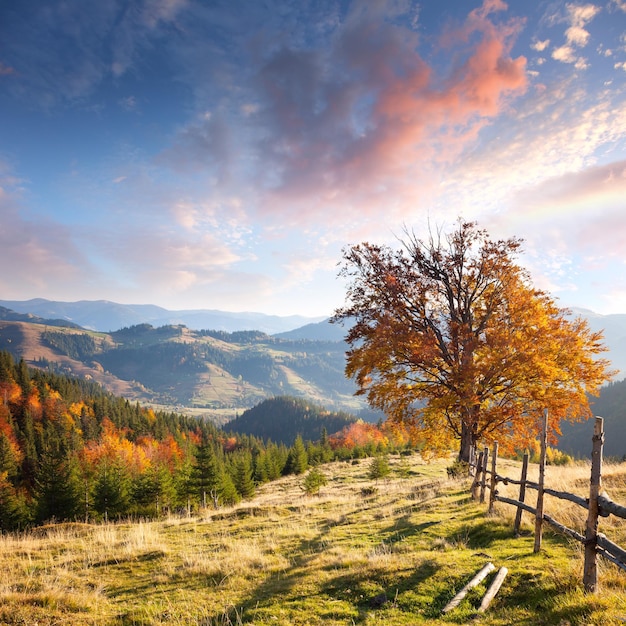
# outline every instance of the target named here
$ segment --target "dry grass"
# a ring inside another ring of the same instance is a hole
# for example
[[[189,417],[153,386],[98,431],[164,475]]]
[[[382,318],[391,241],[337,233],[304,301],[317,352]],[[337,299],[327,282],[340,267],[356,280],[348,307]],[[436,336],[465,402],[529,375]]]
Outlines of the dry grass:
[[[410,477],[401,479],[396,471],[389,480],[373,482],[368,479],[368,462],[331,464],[322,468],[329,480],[318,498],[305,496],[301,488],[302,477],[288,477],[260,488],[254,500],[233,508],[207,511],[199,518],[171,518],[156,522],[93,526],[81,524],[51,526],[23,535],[6,535],[0,538],[3,573],[0,584],[0,624],[57,625],[144,625],[321,624],[462,624],[472,617],[484,587],[444,619],[440,609],[486,560],[509,567],[510,574],[498,598],[480,624],[617,624],[626,614],[624,575],[613,566],[602,566],[602,595],[593,598],[580,593],[580,548],[559,538],[548,536],[542,555],[532,555],[532,535],[512,538],[512,507],[498,506],[498,517],[487,518],[486,507],[469,501],[467,481],[452,483],[446,478],[446,461],[427,464],[415,455],[410,458]],[[585,477],[583,468],[550,468],[547,483],[555,488],[569,490]],[[607,488],[612,480],[616,501],[622,492],[626,468],[607,469]],[[519,465],[509,461],[499,472],[518,477]],[[558,519],[568,514],[566,508],[555,511],[549,502],[546,511]],[[397,471],[406,460],[392,458],[391,467]]]

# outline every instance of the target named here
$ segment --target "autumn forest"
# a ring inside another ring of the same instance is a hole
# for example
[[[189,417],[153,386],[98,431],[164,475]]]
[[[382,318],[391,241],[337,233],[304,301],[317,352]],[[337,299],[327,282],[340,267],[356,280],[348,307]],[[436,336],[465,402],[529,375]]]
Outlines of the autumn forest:
[[[131,516],[152,517],[171,511],[190,512],[204,506],[217,507],[252,497],[258,485],[286,474],[304,474],[309,468],[331,460],[355,458],[408,447],[410,443],[407,433],[357,421],[346,421],[339,432],[329,435],[320,420],[321,429],[318,441],[303,441],[299,435],[290,445],[248,435],[231,433],[219,429],[211,422],[170,412],[156,411],[113,395],[94,382],[29,368],[23,360],[16,361],[9,352],[0,352],[0,530],[14,530],[50,521],[73,520],[108,520]],[[288,402],[278,400],[284,410],[308,404],[294,399]],[[315,412],[315,407],[306,406],[309,415]]]

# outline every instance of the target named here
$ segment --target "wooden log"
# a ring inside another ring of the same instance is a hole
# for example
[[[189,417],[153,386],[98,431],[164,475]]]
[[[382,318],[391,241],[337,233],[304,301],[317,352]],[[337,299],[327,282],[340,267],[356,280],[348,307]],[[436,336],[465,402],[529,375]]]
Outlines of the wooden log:
[[[447,613],[457,607],[471,589],[476,586],[490,573],[495,570],[495,566],[490,561],[465,585],[443,609],[443,613]]]
[[[601,495],[598,498],[598,504],[600,509],[599,514],[602,516],[608,516],[608,514],[612,514],[623,519],[626,519],[626,507],[618,504],[609,499],[607,496]]]
[[[498,495],[497,494],[496,499],[501,502],[512,505],[516,507],[521,508],[525,511],[532,514],[532,515],[536,515],[536,508],[533,507],[523,502]]]
[[[492,457],[492,463],[490,487],[490,492],[488,512],[489,515],[492,515],[494,510],[494,505],[496,493],[497,479],[496,467],[497,461],[498,447],[498,443],[494,442],[493,446]]]
[[[588,499],[572,494],[568,492],[557,491],[549,488],[544,488],[544,493],[550,495],[559,499],[567,500],[577,504],[583,508],[588,509]]]
[[[547,445],[548,415],[548,410],[545,408],[543,415],[543,423],[541,445],[541,452],[539,468],[539,487],[537,497],[535,524],[535,530],[534,553],[538,553],[541,547],[542,535],[543,511],[543,503],[545,476],[546,455]]]
[[[604,436],[603,425],[603,418],[596,417],[594,425],[594,431],[592,449],[592,460],[588,514],[585,531],[585,547],[583,577],[583,584],[586,592],[593,593],[597,592],[597,535],[599,506],[598,499],[601,488],[602,456]]]
[[[485,499],[486,479],[489,450],[486,446],[483,451],[483,463],[481,471],[482,476],[481,481],[480,498],[479,500],[481,504],[484,503]]]
[[[478,496],[481,477],[481,472],[483,464],[483,457],[484,453],[482,450],[479,454],[478,459],[476,466],[476,470],[474,478],[472,483],[471,490],[471,496],[473,500],[477,500]]]
[[[597,533],[596,537],[598,546],[599,546],[621,562],[626,564],[626,550],[625,550],[610,540],[602,533]]]
[[[558,522],[553,518],[546,514],[544,514],[544,520],[561,532],[582,543],[586,542],[585,541],[585,537],[581,534],[576,531],[569,528]]]
[[[626,564],[622,562],[601,548],[598,548],[597,553],[604,558],[605,558],[626,572]]]
[[[479,613],[485,612],[498,592],[509,570],[505,567],[501,567],[482,600],[480,606],[478,610]]]
[[[521,478],[519,482],[520,486],[518,501],[524,503],[526,487],[526,481],[529,458],[529,454],[525,453],[523,457],[522,469],[521,474]],[[523,509],[524,508],[518,505],[514,525],[514,535],[519,537]]]

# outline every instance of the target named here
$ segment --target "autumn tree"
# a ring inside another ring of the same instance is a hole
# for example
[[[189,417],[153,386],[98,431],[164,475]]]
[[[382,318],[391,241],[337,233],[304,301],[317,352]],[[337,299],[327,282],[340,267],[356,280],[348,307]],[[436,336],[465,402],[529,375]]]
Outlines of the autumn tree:
[[[581,419],[591,416],[587,393],[596,394],[601,384],[610,377],[607,361],[596,356],[604,351],[601,333],[592,332],[583,319],[569,319],[567,310],[560,309],[545,292],[533,288],[528,273],[514,262],[522,242],[516,239],[494,241],[474,223],[459,222],[456,229],[448,235],[438,232],[424,241],[408,230],[398,249],[364,243],[345,250],[340,275],[348,279],[347,304],[335,312],[333,321],[349,323],[346,374],[354,378],[371,406],[383,410],[391,421],[410,423],[418,430],[426,450],[443,450],[459,439],[459,460],[467,461],[477,442],[497,439],[503,445],[520,445],[536,435],[544,407],[549,410],[551,431],[556,433],[561,419]]]

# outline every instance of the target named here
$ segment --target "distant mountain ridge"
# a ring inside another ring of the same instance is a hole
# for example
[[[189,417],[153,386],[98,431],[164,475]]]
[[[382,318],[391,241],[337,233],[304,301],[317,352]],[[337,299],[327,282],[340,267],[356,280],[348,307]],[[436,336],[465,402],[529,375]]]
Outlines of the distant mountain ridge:
[[[18,313],[29,314],[47,319],[66,320],[86,329],[104,332],[109,332],[144,323],[148,323],[154,326],[183,325],[193,330],[209,329],[230,332],[245,330],[258,330],[268,334],[282,333],[323,320],[323,316],[311,317],[297,315],[287,316],[268,315],[254,312],[229,312],[209,309],[187,310],[169,310],[152,304],[122,304],[104,300],[92,301],[87,300],[72,302],[52,301],[40,298],[23,301],[0,300],[0,305]]]

